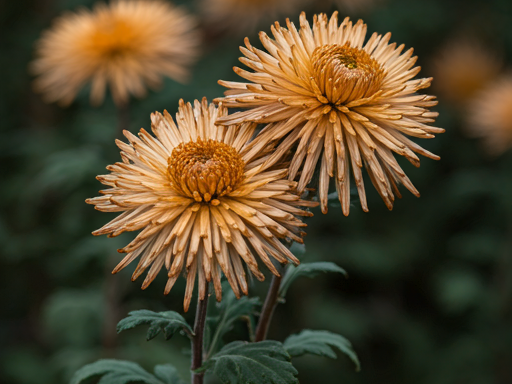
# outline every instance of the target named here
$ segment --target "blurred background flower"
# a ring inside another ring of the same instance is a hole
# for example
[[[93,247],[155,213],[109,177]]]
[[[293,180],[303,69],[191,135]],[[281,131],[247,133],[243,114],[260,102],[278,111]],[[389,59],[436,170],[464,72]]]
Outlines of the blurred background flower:
[[[107,84],[116,104],[127,104],[130,95],[140,98],[146,95],[146,87],[155,88],[161,84],[161,76],[167,76],[178,81],[184,81],[189,73],[189,66],[197,56],[199,41],[195,19],[183,10],[163,1],[123,0],[115,0],[109,4],[97,3],[92,11],[81,8],[77,13],[67,12],[54,21],[53,26],[43,34],[36,46],[36,58],[31,66],[32,72],[38,76],[34,83],[35,89],[42,93],[48,102],[58,102],[62,105],[70,104],[78,92],[86,83],[90,83],[90,99],[92,104],[97,105],[103,101]]]
[[[512,146],[512,75],[509,74],[500,78],[489,84],[475,96],[474,100],[469,105],[467,131],[470,136],[482,139],[483,145],[488,154],[496,156],[501,154]]]
[[[502,60],[499,56],[491,47],[487,46],[475,39],[466,37],[451,40],[438,52],[431,65],[433,66],[434,87],[435,91],[439,92],[441,98],[459,107],[463,107],[477,92],[494,80],[499,74],[503,66]]]
[[[481,139],[466,137],[468,110],[451,105],[440,92],[437,124],[447,130],[435,140],[422,140],[428,150],[441,156],[441,161],[425,161],[419,170],[400,157],[398,161],[406,173],[414,171],[414,184],[423,195],[418,199],[407,193],[390,213],[375,190],[367,188],[369,214],[361,211],[354,189],[350,217],[344,218],[336,201],[327,214],[309,218],[305,248],[294,247],[292,252],[303,261],[333,260],[349,272],[348,280],[332,274],[298,281],[288,292],[286,303],[277,307],[269,337],[281,340],[303,328],[326,329],[349,337],[363,364],[358,374],[347,359],[330,360],[305,356],[293,361],[300,372],[300,383],[345,384],[507,384],[512,383],[512,152],[507,150],[499,156],[487,157],[479,150]],[[96,212],[83,201],[99,191],[95,176],[120,158],[115,142],[117,120],[111,96],[101,106],[92,109],[86,86],[80,90],[70,108],[62,109],[42,101],[40,95],[33,92],[27,68],[33,57],[34,44],[62,11],[75,11],[79,5],[91,9],[97,0],[0,0],[0,125],[2,132],[0,147],[2,186],[0,193],[0,383],[5,384],[65,384],[77,368],[103,357],[135,360],[148,370],[156,364],[173,362],[187,378],[190,358],[181,352],[190,346],[184,338],[144,340],[144,329],[116,335],[114,325],[132,309],[182,310],[186,279],[180,279],[166,298],[161,291],[167,276],[160,276],[144,291],[129,279],[136,265],[111,276],[113,249],[125,246],[133,237],[125,233],[116,238],[94,237],[90,233],[116,214]],[[508,0],[387,0],[362,12],[340,13],[340,17],[363,18],[370,31],[393,33],[392,39],[415,49],[423,78],[435,75],[428,63],[438,54],[440,45],[469,31],[501,54],[505,73],[512,63],[512,2]],[[214,35],[203,29],[209,43],[204,45],[186,86],[164,77],[159,93],[149,90],[146,99],[130,100],[131,118],[128,129],[134,133],[147,124],[150,113],[168,108],[174,114],[180,98],[190,101],[205,96],[209,99],[221,96],[224,90],[216,80],[240,81],[232,69],[238,62],[244,35],[257,42],[257,33]],[[338,7],[311,2],[303,6],[311,22],[313,11],[331,13]],[[202,13],[196,2],[180,1],[178,5],[197,15]],[[263,296],[268,282],[254,284],[249,280],[250,291]],[[245,326],[234,326],[234,335],[245,337]],[[281,24],[287,15],[297,25],[299,12],[281,16]],[[260,28],[270,34],[270,24]]]

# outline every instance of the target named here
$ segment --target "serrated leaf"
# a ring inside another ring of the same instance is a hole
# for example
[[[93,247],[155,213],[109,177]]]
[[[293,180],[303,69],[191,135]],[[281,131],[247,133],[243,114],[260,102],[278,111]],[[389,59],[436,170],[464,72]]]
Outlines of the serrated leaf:
[[[163,365],[159,365],[155,366],[154,371],[156,377],[162,381],[167,384],[185,384],[185,382],[179,377],[177,369],[173,366],[169,364],[165,364]]]
[[[289,354],[293,357],[309,354],[328,357],[333,359],[337,359],[336,349],[345,354],[354,362],[357,371],[360,371],[360,363],[356,354],[349,340],[338,334],[327,331],[303,330],[301,333],[289,336],[284,343],[284,347]]]
[[[342,268],[332,262],[313,262],[309,263],[302,263],[296,267],[292,265],[288,266],[280,286],[279,295],[281,297],[285,297],[288,289],[292,283],[295,279],[301,276],[312,278],[316,276],[320,273],[325,273],[330,272],[341,273],[345,276],[347,276],[347,272]]]
[[[102,376],[98,384],[124,384],[136,382],[140,382],[150,384],[169,384],[166,382],[160,380],[135,363],[127,361],[112,359],[104,359],[85,366],[78,370],[71,379],[70,384],[81,384],[84,380],[98,376]]]
[[[143,324],[149,324],[150,326],[147,332],[146,339],[150,340],[157,336],[162,330],[166,340],[170,339],[176,331],[182,329],[186,330],[190,333],[193,333],[192,329],[183,317],[178,313],[173,311],[159,312],[155,312],[147,310],[138,310],[134,311],[131,311],[128,316],[120,321],[117,325],[117,333],[130,329]]]
[[[208,360],[204,364],[197,372],[210,371],[224,384],[235,384],[239,383],[248,384],[293,384],[298,383],[297,375],[298,373],[291,363],[291,358],[280,342],[269,340],[261,342],[253,343],[238,341],[228,344]]]
[[[247,316],[252,317],[257,308],[261,305],[259,297],[254,297],[250,298],[246,296],[237,299],[232,291],[228,290],[219,306],[220,314],[212,319],[217,321],[217,325],[210,344],[209,355],[213,353],[224,335],[232,329],[235,322],[242,317]],[[213,321],[209,321],[209,323],[214,323]],[[209,320],[212,320],[211,316]]]

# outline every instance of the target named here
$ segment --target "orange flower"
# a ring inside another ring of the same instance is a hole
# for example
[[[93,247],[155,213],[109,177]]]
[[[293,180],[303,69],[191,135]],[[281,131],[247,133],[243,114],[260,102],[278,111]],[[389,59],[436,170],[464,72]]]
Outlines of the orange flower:
[[[498,76],[502,66],[502,63],[495,53],[476,41],[467,39],[459,39],[451,42],[443,48],[433,62],[435,82],[435,87],[446,100],[457,105],[464,105],[477,92],[491,82]]]
[[[87,83],[91,83],[90,100],[94,105],[102,104],[107,84],[117,105],[127,103],[130,94],[142,98],[146,93],[146,86],[154,88],[160,85],[162,75],[181,81],[188,73],[188,67],[198,54],[199,36],[193,29],[196,23],[193,18],[181,10],[161,1],[134,1],[120,0],[108,4],[98,4],[93,11],[83,9],[76,13],[67,13],[57,19],[52,28],[44,33],[37,45],[36,53],[37,57],[31,66],[32,72],[38,76],[35,81],[35,89],[43,94],[47,102],[58,102],[63,106],[71,103],[80,89]]]
[[[485,150],[491,155],[496,156],[501,154],[512,147],[512,75],[507,75],[497,80],[478,93],[470,104],[469,111],[469,119],[467,127],[468,134],[473,137],[482,138]]]
[[[428,125],[438,114],[427,109],[437,104],[435,97],[415,93],[430,86],[432,78],[414,79],[421,67],[414,67],[417,57],[412,57],[413,49],[403,52],[404,45],[389,44],[391,34],[381,35],[374,33],[365,44],[366,26],[361,20],[354,24],[347,18],[339,26],[336,11],[330,19],[324,14],[315,16],[312,30],[303,12],[300,17],[300,31],[287,19],[287,29],[277,23],[271,28],[274,39],[260,32],[260,39],[267,52],[254,48],[247,38],[241,50],[244,55],[240,60],[254,72],[235,68],[235,72],[249,82],[218,82],[229,89],[225,97],[214,100],[230,108],[244,108],[248,110],[221,117],[216,124],[224,125],[251,122],[268,124],[253,142],[250,151],[257,153],[272,141],[280,141],[279,147],[268,163],[275,161],[297,144],[290,167],[290,181],[299,175],[298,193],[303,191],[312,178],[316,165],[320,160],[319,195],[322,211],[327,212],[329,181],[333,176],[344,215],[349,215],[350,199],[350,168],[355,180],[363,210],[368,211],[361,167],[365,166],[372,182],[390,210],[396,196],[401,197],[396,184],[402,184],[415,195],[420,195],[394,157],[393,152],[406,157],[415,167],[420,165],[415,152],[434,159],[440,158],[424,149],[407,137],[431,138],[445,130]]]
[[[202,103],[196,101],[194,107],[181,101],[176,119],[178,128],[168,113],[152,113],[151,118],[155,138],[142,128],[138,138],[127,131],[123,132],[131,144],[117,141],[123,161],[107,167],[111,174],[97,177],[102,183],[112,188],[100,192],[102,196],[86,200],[90,204],[94,204],[96,209],[106,212],[125,212],[92,234],[116,236],[126,231],[142,230],[132,242],[118,252],[128,253],[112,273],[118,272],[140,256],[139,262],[131,280],[136,279],[149,267],[142,289],[147,288],[164,265],[168,272],[168,282],[164,290],[167,295],[183,270],[187,273],[187,280],[184,307],[188,311],[196,276],[199,278],[200,298],[204,299],[204,282],[213,280],[217,299],[221,299],[221,270],[227,278],[236,296],[249,293],[242,260],[259,281],[264,279],[254,254],[275,274],[279,275],[270,258],[282,263],[300,263],[279,239],[302,242],[304,224],[296,216],[313,216],[299,207],[317,206],[315,202],[302,201],[294,192],[297,183],[285,179],[287,169],[266,170],[262,165],[268,159],[269,153],[248,154],[245,149],[255,130],[255,124],[244,124],[240,127],[218,128],[213,124],[216,119],[226,115],[226,108],[217,108],[203,99]]]

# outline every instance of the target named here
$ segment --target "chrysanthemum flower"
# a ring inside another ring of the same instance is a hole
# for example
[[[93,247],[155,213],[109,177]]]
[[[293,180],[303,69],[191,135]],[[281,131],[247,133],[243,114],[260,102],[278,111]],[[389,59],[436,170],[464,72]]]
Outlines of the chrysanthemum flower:
[[[489,85],[477,94],[470,104],[467,129],[470,136],[482,138],[484,147],[489,154],[495,156],[499,155],[512,147],[512,75],[508,75],[497,80],[493,83]]]
[[[242,260],[258,280],[263,280],[255,255],[275,274],[279,274],[269,257],[281,263],[300,261],[280,242],[280,238],[302,243],[302,227],[307,226],[294,216],[312,216],[299,207],[316,206],[314,202],[302,201],[293,191],[297,184],[286,179],[287,169],[267,170],[262,166],[269,154],[252,155],[243,150],[255,131],[255,124],[243,124],[239,127],[219,128],[214,125],[216,118],[226,115],[226,108],[217,108],[203,99],[202,103],[195,102],[194,107],[181,101],[176,119],[178,128],[168,113],[152,113],[151,118],[155,138],[142,128],[138,138],[125,130],[129,144],[117,141],[123,161],[107,167],[111,174],[96,177],[111,188],[100,192],[104,196],[88,199],[87,203],[94,204],[96,209],[107,212],[125,212],[92,234],[116,236],[126,231],[142,230],[132,242],[118,252],[128,253],[112,273],[116,273],[140,256],[139,262],[131,280],[136,279],[149,267],[142,289],[147,288],[164,265],[170,276],[164,292],[168,294],[182,270],[186,271],[187,282],[184,306],[188,310],[197,274],[199,280],[200,296],[204,300],[204,282],[213,280],[217,298],[221,298],[220,269],[227,278],[236,296],[249,293]]]
[[[499,74],[502,66],[502,62],[497,54],[477,41],[466,38],[454,40],[447,44],[439,53],[433,62],[434,76],[436,80],[435,87],[446,100],[456,105],[463,106],[478,91],[494,80]]]
[[[337,12],[329,19],[325,14],[315,15],[312,30],[303,12],[300,17],[300,30],[287,20],[287,29],[276,23],[272,28],[274,39],[261,32],[260,39],[267,52],[252,47],[247,38],[241,50],[244,56],[239,60],[255,72],[235,68],[235,72],[249,81],[245,83],[224,81],[218,82],[229,89],[223,98],[215,99],[228,107],[250,109],[219,118],[217,124],[225,125],[246,122],[268,123],[253,143],[251,151],[258,152],[273,140],[283,140],[270,163],[298,142],[290,167],[289,179],[293,180],[300,172],[298,192],[303,191],[312,178],[317,163],[321,159],[319,178],[319,195],[322,211],[326,213],[330,177],[334,177],[343,213],[348,216],[350,203],[350,167],[354,177],[363,210],[368,211],[361,169],[364,163],[372,182],[388,207],[392,210],[395,194],[400,197],[396,184],[401,183],[416,196],[420,195],[394,157],[393,152],[406,157],[414,166],[419,166],[419,159],[414,152],[435,159],[439,157],[422,148],[406,136],[431,138],[445,130],[429,126],[438,114],[427,109],[437,103],[435,97],[415,93],[421,89],[429,87],[432,78],[414,79],[421,67],[414,67],[416,60],[412,48],[402,54],[404,45],[389,44],[390,33],[383,36],[375,33],[364,44],[367,26],[360,20],[354,25],[347,17],[338,27]]]
[[[216,29],[221,30],[231,30],[241,32],[251,32],[256,30],[259,25],[264,21],[272,21],[277,19],[283,15],[297,12],[304,0],[203,0],[200,7],[207,23]]]
[[[108,5],[99,4],[91,11],[83,9],[76,13],[67,13],[58,18],[52,28],[44,33],[37,45],[36,53],[37,57],[31,66],[32,72],[39,76],[35,81],[35,89],[42,93],[48,102],[58,102],[62,105],[67,105],[72,102],[79,90],[87,83],[91,83],[90,100],[95,106],[103,101],[107,84],[117,105],[127,103],[130,94],[140,98],[145,95],[147,86],[154,88],[160,84],[163,75],[181,82],[188,74],[188,65],[197,57],[199,42],[199,34],[194,29],[196,23],[194,19],[182,10],[160,1],[122,0],[112,2]]]

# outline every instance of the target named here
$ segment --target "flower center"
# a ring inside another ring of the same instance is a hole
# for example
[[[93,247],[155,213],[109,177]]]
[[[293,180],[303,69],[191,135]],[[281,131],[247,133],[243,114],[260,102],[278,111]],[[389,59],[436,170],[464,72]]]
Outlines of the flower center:
[[[219,204],[218,198],[233,191],[243,179],[245,164],[238,152],[232,147],[224,143],[209,139],[205,142],[198,138],[197,142],[182,143],[174,148],[168,160],[168,171],[172,186],[176,192],[192,198],[199,202],[210,202],[214,205]]]
[[[89,49],[98,55],[112,57],[123,56],[134,48],[134,35],[131,26],[123,20],[115,19],[108,19],[98,23],[95,30],[92,35],[87,44]]]
[[[325,103],[325,99],[331,104],[335,105],[352,101],[362,98],[368,97],[376,93],[380,89],[385,72],[378,62],[362,49],[350,47],[348,43],[344,45],[332,44],[319,46],[313,52],[311,57],[313,78],[318,86],[323,98],[318,99]]]

